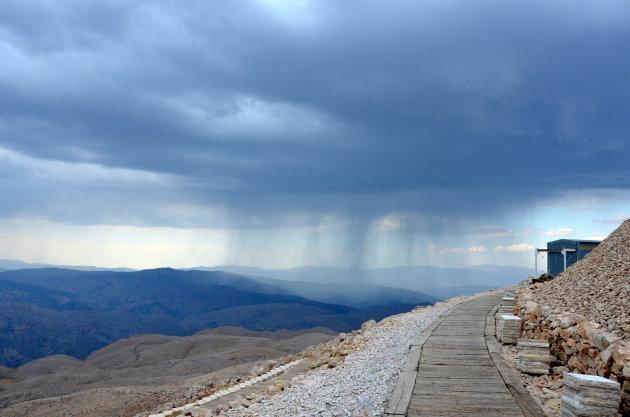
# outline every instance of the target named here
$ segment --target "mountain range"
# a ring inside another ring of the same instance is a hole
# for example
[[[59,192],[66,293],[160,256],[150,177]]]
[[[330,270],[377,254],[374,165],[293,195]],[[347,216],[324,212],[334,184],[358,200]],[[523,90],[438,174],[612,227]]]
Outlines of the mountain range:
[[[122,339],[145,333],[183,336],[222,326],[232,326],[259,331],[294,330],[321,327],[344,333],[358,327],[367,320],[381,318],[409,310],[417,305],[428,305],[454,296],[479,292],[492,287],[513,284],[526,276],[528,269],[515,267],[485,266],[470,268],[405,267],[374,269],[330,268],[307,267],[290,269],[268,269],[234,266],[202,267],[185,270],[166,268],[137,271],[120,268],[114,270],[85,266],[62,268],[37,268],[47,264],[31,264],[14,260],[0,260],[0,301],[0,365],[15,367],[36,359],[56,354],[64,354],[83,359],[96,350]]]
[[[295,281],[338,285],[347,284],[351,286],[364,285],[384,286],[413,291],[433,296],[440,299],[446,299],[461,295],[472,294],[494,288],[513,285],[524,279],[533,271],[529,268],[500,265],[481,265],[464,268],[447,268],[431,266],[405,266],[386,268],[364,269],[354,268],[318,267],[309,266],[285,269],[269,269],[229,265],[209,267],[197,267],[192,269],[212,271],[225,271],[257,279],[263,277],[286,281]]]
[[[41,263],[32,263],[11,259],[0,259],[0,271],[14,270],[19,269],[53,268],[74,269],[86,271],[106,271],[129,272],[134,271],[134,269],[121,267],[117,268],[107,268],[92,266],[87,266],[61,265]]]
[[[143,333],[152,333],[168,335],[189,335],[201,330],[223,326],[232,326],[255,330],[305,329],[320,327],[346,332],[358,327],[367,320],[381,318],[409,310],[415,306],[432,304],[438,300],[431,296],[404,290],[355,286],[356,292],[362,296],[346,297],[341,291],[352,290],[343,286],[336,291],[332,285],[310,284],[301,289],[295,282],[284,287],[272,285],[277,281],[260,280],[220,271],[184,271],[167,268],[129,272],[85,271],[55,268],[11,270],[0,273],[0,337],[3,341],[0,351],[0,365],[14,367],[35,359],[57,354],[64,354],[83,359],[96,350],[118,340]],[[363,308],[314,300],[291,293],[291,288],[302,294],[317,287],[322,298],[330,299],[349,300]],[[383,299],[370,298],[370,294],[376,296],[383,294]],[[318,287],[329,287],[327,292]]]

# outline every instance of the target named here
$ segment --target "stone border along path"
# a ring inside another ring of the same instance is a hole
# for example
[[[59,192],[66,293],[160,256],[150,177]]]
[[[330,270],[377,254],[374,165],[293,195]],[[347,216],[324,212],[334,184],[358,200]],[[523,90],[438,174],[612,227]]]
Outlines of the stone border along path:
[[[209,396],[199,399],[194,402],[159,413],[150,415],[149,417],[167,417],[179,411],[187,411],[226,396],[241,390],[255,385],[272,379],[284,373],[305,360],[303,359],[299,359],[275,368],[259,376],[233,386],[218,391]]]
[[[497,294],[472,299],[456,306],[442,314],[432,325],[423,330],[417,339],[412,343],[399,379],[384,414],[390,417],[417,417],[421,416],[442,417],[496,417],[500,416],[545,417],[544,413],[522,385],[519,378],[503,358],[500,347],[495,337],[495,324],[494,315],[501,297]]]

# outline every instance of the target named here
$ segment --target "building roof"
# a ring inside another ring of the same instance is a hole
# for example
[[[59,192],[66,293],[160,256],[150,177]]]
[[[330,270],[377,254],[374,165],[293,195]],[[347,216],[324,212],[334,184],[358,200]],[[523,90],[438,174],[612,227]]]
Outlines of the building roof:
[[[556,240],[547,242],[548,244],[551,243],[555,243],[565,241],[572,242],[587,243],[591,243],[598,244],[602,242],[598,240],[591,240],[573,239],[560,239]]]

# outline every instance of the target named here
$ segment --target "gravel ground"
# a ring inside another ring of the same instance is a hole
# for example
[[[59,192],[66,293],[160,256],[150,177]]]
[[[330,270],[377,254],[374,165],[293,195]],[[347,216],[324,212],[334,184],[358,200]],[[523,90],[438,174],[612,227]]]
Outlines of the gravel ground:
[[[290,386],[276,395],[265,395],[261,402],[253,404],[247,408],[241,407],[229,410],[227,415],[231,417],[248,416],[379,416],[383,413],[388,399],[395,385],[410,345],[422,329],[438,318],[447,309],[472,297],[458,297],[432,307],[418,308],[411,312],[389,317],[372,326],[365,326],[361,332],[353,336],[352,341],[356,348],[347,356],[342,364],[333,368],[319,368],[295,378]]]

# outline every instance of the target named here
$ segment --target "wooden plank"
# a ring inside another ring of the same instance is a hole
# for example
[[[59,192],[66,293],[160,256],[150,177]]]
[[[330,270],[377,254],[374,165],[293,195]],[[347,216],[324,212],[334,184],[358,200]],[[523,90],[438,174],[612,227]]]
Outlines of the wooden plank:
[[[478,326],[473,324],[467,325],[459,325],[455,324],[441,325],[438,330],[451,330],[460,332],[465,331],[470,331],[470,333],[475,333],[476,335],[479,331],[483,331],[483,330],[485,326],[485,322],[483,326]]]
[[[472,351],[477,351],[486,352],[489,350],[485,347],[481,344],[469,345],[471,344],[455,344],[451,345],[442,343],[438,343],[427,341],[422,348],[427,349],[434,349],[451,350],[455,350],[466,349]]]
[[[434,410],[421,410],[422,414],[414,414],[416,415],[420,415],[424,417],[513,417],[518,416],[522,417],[522,414],[515,412],[482,412],[474,413],[470,411],[458,412],[452,411],[442,412]],[[414,412],[418,412],[416,409]]]
[[[513,417],[518,416],[522,417],[522,413],[507,413],[503,412],[499,413],[489,412],[473,413],[469,411],[459,412],[449,411],[445,412],[441,412],[433,410],[428,411],[422,410],[414,410],[414,415],[425,417]]]
[[[480,381],[476,384],[469,380],[461,380],[457,382],[453,382],[452,380],[437,381],[434,379],[423,379],[421,380],[416,380],[414,391],[414,394],[431,393],[442,391],[461,392],[485,392],[506,393],[510,393],[510,391],[504,384],[493,381],[491,382]]]
[[[480,349],[487,349],[484,337],[480,337],[460,338],[454,336],[448,337],[449,336],[444,337],[435,335],[425,342],[425,346],[437,345],[447,347],[474,347]]]
[[[434,370],[441,369],[445,370],[447,369],[458,370],[462,370],[468,372],[479,372],[485,370],[493,370],[498,374],[497,370],[493,363],[485,366],[481,366],[475,365],[468,363],[460,363],[454,364],[450,363],[446,365],[432,364],[424,363],[420,363],[418,369]]]
[[[459,325],[450,325],[446,326],[441,326],[437,329],[435,334],[438,335],[441,333],[451,332],[454,334],[478,334],[484,330],[485,326]]]
[[[485,324],[484,319],[485,321],[485,316],[480,321],[479,317],[480,313],[485,315],[485,310],[484,312],[468,312],[465,316],[457,317],[452,315],[446,318],[442,323],[446,325],[455,324],[461,325],[462,324],[478,324],[482,323]]]
[[[454,335],[452,336],[461,335],[478,335],[483,334],[484,327],[459,326],[446,326],[440,327],[433,333],[437,336],[444,335]]]
[[[419,408],[444,411],[448,410],[455,411],[460,411],[469,410],[473,412],[482,409],[496,410],[501,409],[519,412],[520,409],[512,397],[508,394],[502,398],[497,398],[493,400],[489,401],[487,397],[483,397],[461,396],[457,398],[453,397],[445,401],[435,401],[436,397],[430,395],[414,396],[409,409]]]
[[[477,333],[477,332],[482,330],[485,325],[485,323],[484,322],[484,326],[477,326],[471,325],[467,326],[463,325],[457,325],[453,324],[447,325],[443,325],[439,326],[437,330],[442,331],[450,330],[462,332],[468,330],[472,333],[478,334]]]
[[[479,313],[472,315],[470,319],[450,319],[444,320],[441,324],[441,326],[471,326],[480,327],[485,326],[485,317],[481,322],[478,317]]]
[[[439,358],[458,358],[467,359],[473,361],[476,359],[482,360],[485,359],[490,359],[490,355],[488,351],[483,352],[468,352],[461,350],[454,349],[442,350],[426,350],[422,349],[422,357]]]
[[[444,416],[451,417],[513,417],[519,416],[522,417],[520,410],[503,409],[491,408],[490,407],[484,408],[481,407],[463,410],[457,409],[427,409],[423,407],[410,408],[410,412],[415,413],[420,416],[427,417],[440,417]]]
[[[446,364],[447,365],[452,364],[452,360],[436,358],[429,358],[421,357],[420,364],[429,364],[442,365]],[[474,366],[484,367],[488,366],[492,366],[493,364],[492,360],[488,358],[489,359],[483,361],[479,360],[474,363],[467,363],[467,365]]]
[[[476,378],[483,379],[500,378],[500,374],[495,369],[481,368],[481,370],[473,373],[464,371],[454,371],[453,369],[443,370],[434,370],[418,369],[418,377],[427,378],[442,378],[446,380],[453,379],[457,379],[466,378],[467,375],[473,374]]]
[[[415,410],[420,409],[426,412],[443,412],[458,413],[465,412],[471,414],[488,414],[517,415],[522,417],[522,413],[518,406],[511,406],[508,404],[496,404],[490,403],[486,400],[483,400],[482,403],[474,403],[456,404],[452,402],[443,403],[442,405],[435,405],[430,401],[419,403],[412,403],[409,409],[412,413]],[[515,403],[512,398],[512,403]]]
[[[425,355],[423,354],[420,359],[420,363],[425,364],[425,363],[446,364],[450,364],[469,363],[474,366],[491,366],[493,362],[490,357],[481,357],[469,355]]]
[[[453,324],[445,325],[440,325],[436,330],[440,332],[450,330],[460,332],[458,333],[467,332],[476,334],[484,329],[485,324],[484,322],[484,326],[466,325],[457,325]]]
[[[426,393],[414,392],[413,396],[416,397],[425,396],[434,398],[440,401],[447,401],[451,399],[461,397],[461,393],[457,392],[442,391],[440,392]],[[468,392],[466,395],[467,397],[480,399],[484,398],[491,401],[495,399],[513,399],[510,393],[503,393],[481,392]]]
[[[444,373],[448,371],[451,372],[460,372],[468,374],[489,373],[493,373],[500,377],[500,375],[498,371],[495,366],[491,365],[485,366],[473,366],[466,364],[450,365],[440,365],[421,363],[418,367],[418,372],[442,372]]]
[[[480,356],[489,357],[489,350],[480,350],[478,349],[474,351],[469,350],[464,347],[454,347],[450,349],[443,349],[427,347],[423,347],[422,352],[427,355],[438,354],[457,356],[463,355],[476,356]]]
[[[478,398],[468,397],[452,398],[447,401],[435,401],[435,397],[427,395],[419,397],[413,397],[410,409],[420,408],[424,409],[440,411],[463,411],[467,410],[473,412],[478,412],[482,410],[491,410],[497,412],[507,410],[514,412],[521,412],[520,408],[516,404],[513,398],[498,399],[490,400],[487,398]]]
[[[509,392],[509,390],[500,378],[478,379],[472,377],[468,378],[454,378],[438,380],[434,378],[426,378],[416,378],[415,385],[417,387],[435,387],[439,386],[450,387],[457,387],[459,391],[464,391],[468,388],[470,388],[471,392],[482,392],[478,390],[481,387],[488,389],[492,388],[498,390],[497,392]]]
[[[422,349],[415,349],[409,351],[406,358],[405,363],[402,370],[404,372],[417,371],[418,365],[420,360]]]
[[[396,414],[407,415],[407,410],[410,403],[413,390],[415,385],[416,374],[415,370],[410,372],[402,372],[400,375],[395,388],[385,410],[385,414]]]
[[[485,340],[483,336],[468,337],[453,335],[432,335],[430,341],[440,343],[485,343]]]
[[[469,377],[467,373],[457,372],[450,372],[444,373],[444,371],[440,372],[432,372],[418,371],[418,374],[428,381],[433,380],[437,378],[444,380],[445,382],[456,381],[467,379],[471,379],[481,381],[497,381],[497,377],[502,384],[501,376],[496,372],[476,372],[473,377]]]
[[[466,336],[451,334],[449,335],[432,335],[430,342],[435,343],[454,343],[461,344],[466,343],[478,345],[485,343],[484,336],[468,335]]]
[[[470,348],[484,350],[488,350],[484,340],[482,339],[471,340],[466,342],[457,340],[453,338],[452,342],[447,339],[441,339],[439,340],[432,338],[426,342],[428,347],[434,345],[438,346],[442,346],[445,344],[452,344],[452,347],[455,348],[469,347]]]
[[[495,337],[496,333],[496,322],[494,316],[499,307],[498,303],[495,307],[490,310],[486,317],[486,328],[484,334],[485,337],[490,336]]]
[[[485,349],[481,346],[477,344],[470,346],[460,344],[456,345],[442,349],[442,348],[433,347],[432,345],[428,345],[425,349],[436,350],[440,350],[454,353],[460,351],[466,351],[470,348],[474,349],[475,351],[479,351],[484,352],[487,356],[488,352],[487,346]],[[437,343],[433,343],[433,345],[438,345]],[[440,342],[440,344],[442,343],[444,342]]]
[[[479,312],[469,312],[466,316],[458,317],[450,316],[445,319],[442,323],[444,325],[449,325],[454,324],[459,325],[468,324],[473,325],[480,324],[484,324],[485,317],[480,321],[478,316],[485,313]]]

